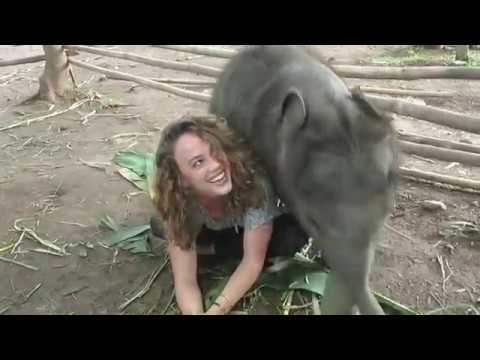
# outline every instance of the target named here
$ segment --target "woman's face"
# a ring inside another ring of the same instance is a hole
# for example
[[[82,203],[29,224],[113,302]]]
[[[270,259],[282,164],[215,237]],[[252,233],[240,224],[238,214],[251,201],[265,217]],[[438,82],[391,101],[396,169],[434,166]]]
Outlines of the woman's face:
[[[185,133],[179,137],[174,148],[174,154],[175,160],[184,179],[188,186],[199,196],[205,198],[212,198],[224,196],[230,193],[232,189],[232,183],[230,173],[230,166],[224,155],[220,155],[226,159],[223,163],[217,160],[212,154],[210,144],[193,133]]]

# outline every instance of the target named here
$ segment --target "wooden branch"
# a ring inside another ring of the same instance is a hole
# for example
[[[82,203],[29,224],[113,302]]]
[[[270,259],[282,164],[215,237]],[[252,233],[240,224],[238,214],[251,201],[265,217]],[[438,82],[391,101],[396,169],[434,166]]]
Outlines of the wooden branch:
[[[373,93],[391,95],[405,96],[420,97],[451,97],[456,94],[452,92],[440,91],[429,91],[421,90],[399,89],[392,89],[375,87],[367,86],[360,86],[361,91],[368,93]]]
[[[7,258],[0,256],[0,261],[2,261],[13,264],[18,265],[23,267],[34,271],[38,271],[39,270],[37,267],[20,262],[13,259]]]
[[[120,79],[134,82],[142,85],[160,90],[177,95],[183,97],[187,98],[201,101],[206,102],[210,102],[210,96],[196,92],[185,90],[179,88],[164,84],[141,77],[117,71],[110,70],[73,59],[69,57],[69,62],[74,65],[80,67],[96,72],[100,73]]]
[[[463,114],[430,106],[416,104],[403,100],[382,97],[371,95],[364,95],[375,106],[385,111],[391,112],[405,116],[408,116],[453,128],[474,133],[480,133],[480,117]]]
[[[190,72],[207,76],[216,77],[221,73],[220,69],[202,65],[182,63],[142,56],[131,53],[114,51],[112,50],[100,49],[92,47],[80,45],[69,45],[64,47],[69,50],[72,50],[116,58],[137,62],[138,62],[152,66],[156,66],[168,69],[174,69],[174,70]]]
[[[34,63],[46,60],[45,59],[45,55],[41,54],[43,55],[38,55],[10,60],[0,60],[0,67],[4,66],[21,65],[19,64]]]
[[[403,141],[399,141],[399,146],[402,151],[409,154],[413,154],[428,158],[433,158],[444,161],[456,162],[476,166],[480,166],[480,154],[472,153],[456,150],[447,149],[433,146]]]
[[[404,177],[413,178],[435,182],[449,185],[459,187],[465,189],[470,189],[480,191],[480,181],[476,181],[450,176],[417,170],[418,169],[409,169],[401,167],[399,170],[400,175]]]
[[[230,58],[238,52],[235,50],[223,48],[216,48],[204,46],[194,45],[151,45],[152,47],[163,48],[171,50],[196,54],[214,57],[223,58]]]
[[[480,154],[480,146],[469,144],[457,142],[450,141],[441,139],[427,137],[415,134],[408,133],[402,132],[397,132],[398,139],[410,142],[434,146],[448,149],[464,151],[467,152]]]
[[[437,66],[415,67],[411,66],[407,67],[390,67],[368,66],[346,65],[332,65],[333,68],[339,76],[346,78],[379,79],[415,80],[420,79],[480,79],[480,67],[457,67]]]

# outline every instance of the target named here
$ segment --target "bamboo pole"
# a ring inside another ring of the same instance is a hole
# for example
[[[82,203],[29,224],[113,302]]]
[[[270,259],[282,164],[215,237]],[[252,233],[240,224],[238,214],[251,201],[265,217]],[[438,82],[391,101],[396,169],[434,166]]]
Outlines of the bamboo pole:
[[[137,55],[132,53],[115,51],[111,50],[95,48],[94,47],[79,45],[69,45],[64,48],[71,50],[116,58],[143,63],[143,64],[181,71],[191,72],[202,75],[216,77],[221,73],[220,69],[202,65],[175,62]]]
[[[18,65],[23,64],[40,62],[45,60],[45,55],[41,54],[43,55],[38,55],[27,57],[20,58],[16,59],[6,60],[0,60],[0,67],[7,66]]]
[[[196,45],[151,45],[154,47],[161,48],[183,52],[208,56],[212,57],[225,58],[227,59],[230,58],[238,52],[235,50],[223,48],[216,48],[204,46]]]
[[[480,191],[480,181],[477,181],[439,174],[423,171],[416,169],[409,169],[401,167],[399,170],[399,174],[404,177],[420,179],[449,185],[459,187],[463,189],[470,189]]]
[[[480,133],[480,117],[455,112],[431,106],[422,105],[416,104],[403,100],[381,97],[372,95],[364,95],[375,106],[385,111],[392,112],[400,115],[412,117],[445,126],[474,133]]]
[[[361,85],[360,90],[366,93],[373,93],[389,95],[400,96],[423,97],[451,97],[455,95],[453,92],[439,91],[413,90],[414,89],[393,89],[376,87]]]
[[[339,76],[346,78],[377,79],[415,80],[422,79],[480,79],[480,67],[458,67],[436,66],[415,67],[411,66],[407,67],[390,67],[346,65],[332,65],[333,68]]]
[[[347,65],[331,65],[339,76],[346,78],[379,79],[418,80],[416,79],[480,79],[480,67],[467,67],[430,66],[418,67],[411,66],[405,67],[369,66]],[[181,45],[175,46],[178,51],[188,52],[202,55],[211,56],[216,53],[211,48],[194,45]],[[222,51],[222,57],[226,58],[229,53],[231,58],[238,51],[223,49],[228,51]]]
[[[467,152],[480,154],[480,146],[469,144],[457,142],[450,141],[436,138],[427,137],[415,134],[408,133],[402,132],[397,132],[397,136],[399,140],[415,143],[429,145],[447,149],[458,150]]]
[[[434,158],[439,160],[452,162],[456,162],[464,164],[476,166],[480,166],[480,154],[472,153],[456,150],[447,149],[433,146],[403,141],[399,141],[399,146],[401,150],[405,153],[419,155],[423,157],[430,158]]]
[[[83,68],[96,72],[104,74],[108,76],[112,76],[116,78],[134,82],[146,86],[191,99],[207,102],[210,100],[210,96],[208,95],[182,89],[165,84],[164,84],[141,77],[117,71],[107,69],[69,58],[69,62],[74,65]]]

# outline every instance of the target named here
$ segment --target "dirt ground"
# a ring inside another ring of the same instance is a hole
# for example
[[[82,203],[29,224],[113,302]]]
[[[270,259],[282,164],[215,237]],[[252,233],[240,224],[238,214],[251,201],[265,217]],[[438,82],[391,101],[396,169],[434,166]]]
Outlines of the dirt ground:
[[[16,249],[16,260],[37,267],[38,271],[0,261],[0,314],[161,314],[173,294],[170,271],[163,271],[148,293],[122,311],[118,307],[142,288],[159,261],[105,248],[97,244],[103,234],[97,226],[101,217],[107,214],[126,225],[146,224],[152,211],[149,199],[116,173],[87,166],[81,161],[109,162],[117,151],[130,147],[154,152],[162,125],[187,113],[201,113],[206,111],[206,105],[127,82],[107,79],[100,75],[81,69],[75,69],[76,80],[84,90],[96,90],[105,101],[111,100],[123,106],[100,111],[101,115],[84,118],[92,109],[82,108],[30,125],[0,132],[0,254],[6,256],[11,250],[1,252],[3,248],[18,241],[20,234],[13,229],[16,219],[26,219],[18,224],[32,229],[41,237],[61,246],[69,243],[72,255],[60,257],[34,251],[42,246],[26,236]],[[403,304],[425,313],[442,307],[474,305],[480,298],[480,241],[453,240],[440,242],[439,225],[448,219],[478,223],[480,196],[403,180],[398,188],[395,211],[388,223],[404,236],[386,229],[385,239],[379,248],[371,283],[375,290]],[[43,65],[39,63],[0,68],[0,127],[49,112],[49,104],[39,102],[27,105],[20,103],[36,92]],[[431,90],[452,90],[457,93],[452,99],[423,99],[428,104],[466,113],[480,115],[480,82],[449,80],[395,81],[347,80],[349,84],[368,84],[386,87],[404,87]],[[320,47],[327,57],[338,63],[367,63],[376,56],[387,54],[394,56],[405,51],[407,46],[328,45]],[[77,58],[104,67],[148,77],[197,78],[202,77],[104,57],[85,54]],[[413,119],[397,117],[396,126],[409,132],[480,144],[480,137]],[[403,156],[402,161],[404,166],[474,179],[480,179],[480,169],[458,165],[449,168],[448,163]],[[224,60],[180,53],[148,46],[116,46],[115,49],[184,62],[189,61],[212,66],[222,66]],[[0,46],[0,59],[9,59],[41,53],[41,46]],[[448,210],[428,211],[420,205],[423,200],[443,201]],[[111,137],[126,133],[141,133],[145,136]],[[192,90],[209,92],[208,87],[188,87]],[[443,280],[441,262],[447,279]]]

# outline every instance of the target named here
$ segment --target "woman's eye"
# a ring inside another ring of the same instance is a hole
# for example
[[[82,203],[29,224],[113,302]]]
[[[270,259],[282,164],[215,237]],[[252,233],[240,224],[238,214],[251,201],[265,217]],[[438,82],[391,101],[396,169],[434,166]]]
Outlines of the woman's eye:
[[[192,165],[193,168],[197,168],[200,167],[203,162],[204,161],[200,159],[195,161],[194,161]]]

